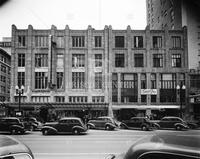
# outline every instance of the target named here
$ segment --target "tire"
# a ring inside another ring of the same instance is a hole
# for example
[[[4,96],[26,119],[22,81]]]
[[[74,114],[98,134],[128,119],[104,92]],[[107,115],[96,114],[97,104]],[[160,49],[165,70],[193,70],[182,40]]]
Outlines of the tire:
[[[107,126],[105,126],[105,130],[110,130],[110,128],[107,124]]]
[[[89,125],[87,125],[87,129],[91,129],[93,128]]]
[[[15,135],[17,132],[17,130],[15,129],[11,129],[10,131],[11,135]]]
[[[31,125],[29,131],[33,131],[34,129],[33,125],[32,127]]]
[[[46,129],[42,131],[43,136],[44,135],[48,135],[48,129]]]
[[[77,129],[74,129],[73,132],[74,135],[79,135],[80,133],[81,132]]]
[[[148,129],[146,128],[148,127],[143,125],[141,128],[143,131],[147,131]]]
[[[182,127],[178,125],[177,127],[176,125],[176,130],[180,130],[178,131],[182,130]]]

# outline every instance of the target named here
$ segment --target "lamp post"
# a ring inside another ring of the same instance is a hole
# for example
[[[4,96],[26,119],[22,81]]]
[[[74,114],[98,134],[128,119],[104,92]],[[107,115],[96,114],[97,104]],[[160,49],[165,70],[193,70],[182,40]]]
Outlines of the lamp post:
[[[18,94],[19,98],[19,109],[20,117],[22,115],[21,112],[21,95],[23,95],[24,91],[24,87],[22,84],[20,88],[19,88],[18,84],[15,88],[16,90],[16,94]]]
[[[183,100],[183,96],[185,92],[184,91],[186,88],[186,86],[181,83],[180,85],[177,85],[176,89],[178,90],[180,103],[180,115],[179,115],[182,119],[182,108]]]

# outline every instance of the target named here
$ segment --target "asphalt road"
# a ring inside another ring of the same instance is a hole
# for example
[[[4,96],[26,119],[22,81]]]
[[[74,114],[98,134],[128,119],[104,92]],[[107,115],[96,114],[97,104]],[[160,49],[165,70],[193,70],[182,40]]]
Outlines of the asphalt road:
[[[142,137],[156,133],[162,132],[166,132],[166,130],[147,131],[133,130],[118,130],[114,131],[94,130],[88,130],[87,134],[81,135],[52,135],[44,136],[39,132],[31,132],[24,135],[12,135],[30,147],[36,159],[103,159],[109,154],[119,154],[125,151],[134,143],[141,139]],[[177,135],[200,135],[200,130],[191,130],[186,133],[175,131],[168,131],[168,133],[174,133]]]

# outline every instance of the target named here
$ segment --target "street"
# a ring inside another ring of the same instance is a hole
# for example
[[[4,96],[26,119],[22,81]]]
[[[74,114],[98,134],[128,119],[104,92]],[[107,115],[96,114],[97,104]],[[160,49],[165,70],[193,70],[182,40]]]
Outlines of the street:
[[[25,135],[12,135],[30,147],[36,159],[67,159],[65,158],[74,159],[103,159],[109,154],[119,154],[125,151],[134,143],[141,139],[142,137],[156,133],[163,132],[176,133],[176,135],[181,135],[185,131],[161,130],[151,131],[129,130],[118,130],[114,131],[94,130],[88,130],[87,134],[81,135],[55,135],[43,136],[41,132],[37,131],[33,132],[29,132]],[[186,135],[199,135],[200,131],[198,130],[189,130]]]

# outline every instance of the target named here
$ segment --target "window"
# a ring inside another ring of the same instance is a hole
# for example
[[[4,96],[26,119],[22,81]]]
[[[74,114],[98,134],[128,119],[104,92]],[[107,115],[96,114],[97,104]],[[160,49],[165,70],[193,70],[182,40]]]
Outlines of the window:
[[[62,54],[57,54],[57,68],[64,68],[64,55]]]
[[[62,103],[66,102],[65,101],[65,97],[63,96],[55,96],[55,102]]]
[[[118,48],[124,48],[125,45],[123,44],[125,43],[124,40],[124,36],[115,36],[115,47]]]
[[[95,67],[102,67],[102,54],[95,54]]]
[[[63,83],[64,79],[63,81],[64,76],[63,78],[63,72],[57,72],[57,89],[63,89]]]
[[[4,83],[6,82],[6,77],[2,75],[0,75],[0,81]]]
[[[72,89],[84,89],[85,87],[85,73],[83,72],[72,72]]]
[[[32,102],[36,102],[39,103],[37,102],[44,103],[49,102],[50,101],[50,97],[48,96],[32,96],[31,98]]]
[[[48,54],[35,54],[35,67],[48,67]]]
[[[151,89],[156,89],[157,88],[156,85],[156,74],[152,73],[151,76]]]
[[[87,96],[69,96],[69,102],[72,103],[86,103],[87,101]]]
[[[124,67],[125,63],[125,59],[124,54],[115,54],[115,67]]]
[[[56,44],[57,48],[64,48],[64,37],[62,36],[58,36],[57,39]]]
[[[172,54],[172,67],[181,67],[181,55],[179,54]]]
[[[95,72],[95,89],[102,89],[103,81],[101,80],[103,80],[102,76],[102,72]]]
[[[72,36],[72,47],[84,47],[85,45],[85,37],[83,36]]]
[[[113,73],[112,76],[112,102],[117,102],[118,100],[118,78],[117,73]]]
[[[25,86],[25,72],[18,72],[18,78],[17,76],[18,80],[18,86],[21,87],[22,85]]]
[[[163,55],[161,54],[153,54],[153,67],[163,67]]]
[[[143,48],[143,36],[134,36],[134,48]]]
[[[49,41],[48,36],[35,36],[35,46],[38,47],[48,47],[48,39]]]
[[[1,66],[1,72],[6,73],[6,66],[2,65]]]
[[[153,48],[162,48],[162,37],[160,36],[153,36]]]
[[[35,72],[35,89],[47,89],[48,83],[48,72]]]
[[[25,40],[25,36],[18,36],[18,46],[21,47],[25,47],[25,43],[26,45]]]
[[[144,67],[143,54],[134,54],[135,66],[136,67]]]
[[[151,95],[151,103],[156,103],[156,100],[157,96],[155,95]]]
[[[172,36],[172,47],[175,48],[181,48],[181,37],[177,36]]]
[[[147,87],[147,85],[146,74],[141,74],[141,89],[146,89]]]
[[[147,95],[141,95],[141,101],[142,103],[146,103],[147,101]]]
[[[20,54],[22,53],[18,54],[18,67],[25,67],[25,54]]]
[[[92,102],[95,103],[104,103],[104,96],[92,96]]]
[[[95,47],[102,47],[102,37],[100,36],[95,36]]]
[[[85,55],[83,54],[73,54],[72,57],[72,67],[76,68],[79,67],[85,67]]]

